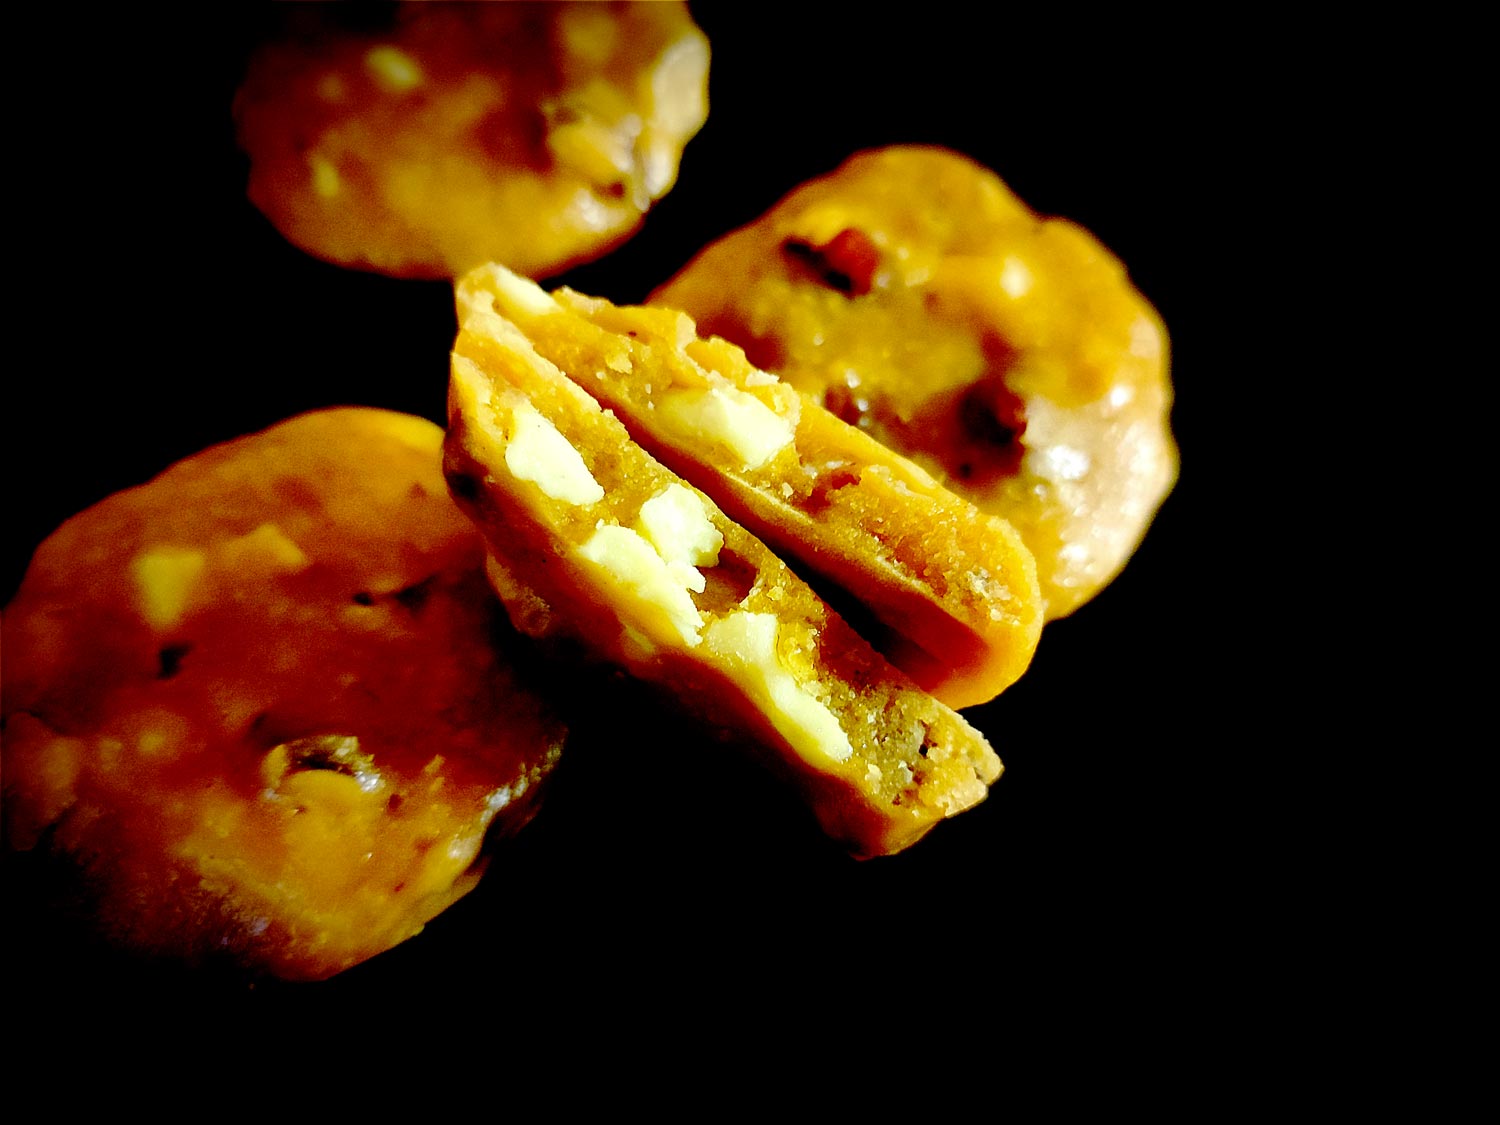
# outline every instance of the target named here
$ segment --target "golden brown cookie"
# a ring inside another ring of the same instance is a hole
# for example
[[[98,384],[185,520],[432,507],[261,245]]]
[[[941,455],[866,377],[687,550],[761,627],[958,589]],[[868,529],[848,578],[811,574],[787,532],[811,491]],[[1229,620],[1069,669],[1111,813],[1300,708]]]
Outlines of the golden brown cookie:
[[[615,305],[562,288],[550,296],[534,283],[492,263],[465,274],[456,288],[463,315],[490,309],[517,326],[533,347],[617,415],[650,454],[713,498],[728,515],[786,559],[824,577],[876,618],[881,635],[865,632],[876,648],[924,688],[955,709],[986,702],[1016,680],[1029,665],[1044,620],[1034,561],[1014,529],[937,484],[925,471],[751,364],[739,348],[722,340],[699,338],[689,317],[676,311]]]
[[[892,853],[912,843],[941,820],[983,800],[1002,767],[983,735],[881,658],[766,547],[634,442],[621,422],[538,352],[516,326],[481,301],[460,303],[460,327],[452,363],[446,469],[451,490],[484,531],[492,553],[492,576],[517,625],[527,632],[580,642],[589,652],[671,692],[687,711],[747,741],[771,767],[797,786],[828,833],[862,856]]]
[[[760,219],[707,247],[649,301],[688,312],[703,330],[742,345],[753,363],[777,374],[885,444],[922,464],[950,488],[1013,523],[1034,554],[1049,619],[1072,612],[1111,580],[1131,555],[1176,478],[1179,458],[1168,424],[1172,397],[1164,326],[1113,256],[1077,224],[1035,216],[993,173],[959,154],[937,148],[900,146],[858,153],[838,169],[793,191]]]
[[[450,499],[440,472],[442,431],[424,419],[372,409],[338,409],[310,413],[186,459],[145,485],[117,494],[68,521],[41,545],[4,619],[4,815],[11,848],[49,847],[76,862],[109,935],[131,947],[195,959],[219,952],[288,979],[324,978],[410,937],[478,881],[486,833],[515,831],[534,814],[539,784],[558,759],[563,731],[534,696],[519,686],[493,629],[505,618],[483,575],[483,541]]]
[[[372,28],[370,9],[356,5],[288,5],[288,31],[255,52],[233,105],[240,145],[250,157],[249,198],[291,242],[322,259],[394,276],[444,278],[491,259],[542,277],[599,256],[635,231],[649,207],[673,186],[684,146],[705,121],[709,45],[680,0],[656,3],[403,3],[391,6],[395,16]]]

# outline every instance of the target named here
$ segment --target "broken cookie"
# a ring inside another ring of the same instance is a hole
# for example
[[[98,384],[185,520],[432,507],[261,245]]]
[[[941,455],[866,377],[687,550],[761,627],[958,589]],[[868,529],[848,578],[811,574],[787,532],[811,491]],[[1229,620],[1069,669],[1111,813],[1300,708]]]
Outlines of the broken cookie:
[[[565,289],[549,294],[529,280],[492,263],[469,272],[456,286],[462,316],[477,319],[491,311],[515,325],[534,348],[615,413],[650,454],[715,499],[725,512],[786,559],[817,575],[875,619],[865,634],[881,653],[945,703],[960,708],[989,701],[1025,672],[1044,622],[1034,560],[1013,527],[938,484],[928,473],[751,363],[739,348],[721,339],[700,339],[688,315],[663,308],[621,307]]]
[[[671,694],[690,713],[740,738],[800,791],[826,831],[860,857],[896,852],[920,838],[938,822],[983,800],[1002,765],[980,732],[885,661],[768,548],[636,443],[619,420],[539,353],[518,327],[482,302],[463,302],[452,364],[445,464],[450,490],[483,530],[491,552],[491,576],[518,627],[534,635],[565,638]]]

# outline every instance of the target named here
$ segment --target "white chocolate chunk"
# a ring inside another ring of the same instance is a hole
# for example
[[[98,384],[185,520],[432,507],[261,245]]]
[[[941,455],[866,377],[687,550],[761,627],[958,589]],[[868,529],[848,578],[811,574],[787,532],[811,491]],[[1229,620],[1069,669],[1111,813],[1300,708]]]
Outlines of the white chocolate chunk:
[[[671,45],[659,59],[651,76],[652,106],[656,126],[670,138],[690,135],[705,119],[708,109],[702,76],[709,65],[709,49],[705,40],[697,36],[684,36]],[[663,138],[658,152],[649,153],[646,163],[646,183],[653,196],[658,196],[669,187],[675,174],[677,161],[669,156],[668,138]]]
[[[274,522],[267,522],[260,525],[247,534],[224,541],[218,548],[222,564],[237,570],[250,567],[282,572],[295,572],[305,569],[311,561],[295,542]]]
[[[853,753],[852,746],[830,710],[802,688],[777,659],[775,646],[777,623],[773,615],[740,611],[712,623],[704,630],[704,641],[711,652],[730,663],[740,673],[738,678],[765,711],[775,727],[804,758],[814,762],[844,763]]]
[[[1014,256],[1007,256],[1003,259],[999,280],[1000,287],[1010,298],[1019,299],[1031,291],[1033,284],[1033,278],[1031,272],[1022,260]]]
[[[742,470],[758,469],[793,441],[794,424],[778,415],[759,399],[726,383],[705,389],[678,389],[661,396],[660,413],[675,431],[722,445],[740,460]]]
[[[505,463],[510,472],[519,479],[534,483],[552,499],[574,504],[594,504],[604,498],[604,491],[592,475],[580,454],[552,424],[520,395],[511,399],[513,427],[505,452]]]
[[[326,158],[312,153],[308,158],[308,165],[313,184],[313,189],[317,196],[324,199],[331,199],[337,196],[342,189],[341,178],[335,165]]]
[[[684,485],[675,482],[642,505],[637,525],[642,535],[651,542],[660,556],[668,562],[680,562],[695,567],[717,565],[719,552],[723,545],[723,536],[710,520],[698,494]]]
[[[558,313],[562,308],[555,299],[534,281],[492,264],[487,269],[487,280],[503,300],[517,306],[524,312],[538,316]]]
[[[131,570],[143,617],[156,630],[167,630],[179,622],[205,569],[206,557],[202,551],[177,547],[157,547],[138,554],[131,563]]]
[[[635,152],[625,136],[595,120],[586,119],[555,126],[547,132],[546,146],[557,167],[565,168],[598,185],[619,182],[630,175],[634,167]]]
[[[371,48],[365,55],[365,67],[376,83],[389,93],[404,93],[421,85],[425,79],[422,69],[414,58],[388,43]]]
[[[701,592],[706,584],[702,574],[685,562],[664,560],[647,540],[629,528],[601,524],[590,539],[578,550],[581,557],[604,569],[617,583],[637,599],[665,617],[679,638],[691,647],[700,643],[703,620],[690,595],[689,590]]]

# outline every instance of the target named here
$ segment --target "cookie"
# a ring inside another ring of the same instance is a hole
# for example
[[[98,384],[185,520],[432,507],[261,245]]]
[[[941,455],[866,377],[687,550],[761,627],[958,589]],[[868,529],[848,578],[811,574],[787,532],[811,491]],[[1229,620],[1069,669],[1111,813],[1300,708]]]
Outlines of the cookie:
[[[657,3],[403,3],[380,8],[351,5],[287,5],[287,29],[255,50],[233,103],[239,144],[250,158],[248,196],[286,238],[312,255],[343,265],[400,277],[448,278],[484,261],[497,260],[532,276],[547,276],[601,255],[637,230],[647,210],[674,185],[684,147],[706,121],[709,45],[680,0]]]
[[[461,308],[490,309],[518,327],[538,353],[567,373],[617,416],[652,456],[708,494],[733,519],[791,563],[818,577],[848,605],[859,608],[865,638],[926,690],[956,709],[989,701],[1025,672],[1037,645],[1044,614],[1032,556],[1011,526],[936,483],[928,473],[749,362],[739,348],[720,339],[701,339],[686,314],[644,307],[621,307],[565,289],[549,295],[533,282],[494,264],[469,272],[456,287]]]
[[[649,303],[686,311],[704,331],[743,346],[753,364],[774,372],[840,417],[925,467],[944,485],[1014,525],[1035,557],[1048,619],[1066,616],[1102,589],[1127,562],[1176,479],[1179,459],[1168,421],[1172,398],[1165,326],[1114,256],[1076,223],[1037,217],[994,173],[960,154],[933,147],[899,146],[858,153],[832,173],[797,188],[756,221],[708,246],[649,298]]]
[[[49,848],[74,863],[107,935],[130,948],[196,960],[228,954],[244,966],[294,980],[326,978],[404,940],[477,883],[486,836],[516,831],[535,813],[541,783],[559,759],[564,731],[540,700],[519,682],[500,639],[510,631],[483,574],[483,541],[449,498],[440,470],[442,431],[427,420],[379,410],[347,408],[313,412],[187,458],[148,483],[112,496],[65,523],[40,546],[4,619],[4,807],[7,844],[13,849]]]
[[[668,693],[678,706],[741,742],[799,790],[826,832],[859,857],[899,852],[946,818],[980,803],[1002,770],[998,756],[979,732],[882,658],[766,546],[632,440],[623,423],[541,355],[518,328],[482,302],[460,304],[460,328],[453,355],[445,465],[451,491],[486,534],[493,580],[519,629],[567,643]]]

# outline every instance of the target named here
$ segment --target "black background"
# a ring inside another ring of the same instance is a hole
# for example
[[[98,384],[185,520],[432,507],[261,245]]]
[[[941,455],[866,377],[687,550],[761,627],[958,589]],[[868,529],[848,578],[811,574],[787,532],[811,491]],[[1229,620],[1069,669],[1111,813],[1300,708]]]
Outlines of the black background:
[[[1048,628],[1024,680],[970,717],[989,735],[1008,768],[988,800],[899,856],[856,864],[825,841],[800,808],[749,766],[725,758],[684,726],[603,685],[535,823],[497,851],[482,886],[405,945],[321,985],[290,985],[145,962],[98,945],[49,899],[49,877],[6,855],[4,932],[12,1002],[35,994],[93,1004],[221,1002],[318,1012],[349,1001],[537,1011],[564,994],[597,1011],[649,1004],[723,1014],[765,1008],[826,1015],[858,1000],[906,1016],[972,1005],[1000,1022],[1154,1010],[1181,1024],[1228,986],[1217,943],[1236,922],[1225,891],[1236,878],[1224,823],[1240,773],[1219,732],[1241,718],[1219,703],[1220,653],[1237,629],[1214,525],[1221,502],[1217,477],[1245,357],[1224,306],[1245,219],[1234,200],[1268,142],[1220,67],[1219,42],[1183,43],[1147,18],[992,20],[979,5],[839,6],[701,3],[692,9],[713,44],[709,122],[687,148],[678,183],[634,238],[603,260],[554,280],[621,302],[639,301],[709,240],[758,216],[788,190],[864,147],[907,141],[951,145],[995,169],[1034,209],[1083,223],[1122,259],[1171,332],[1183,477],[1127,571],[1092,604]],[[131,7],[52,18],[37,33],[57,95],[18,127],[30,160],[21,219],[32,241],[27,294],[5,385],[6,541],[0,596],[12,596],[34,546],[69,514],[206,446],[318,406],[366,402],[442,419],[453,313],[447,284],[388,280],[321,263],[286,243],[244,199],[245,169],[228,110],[247,50],[268,20],[262,7],[201,5],[191,14]]]

